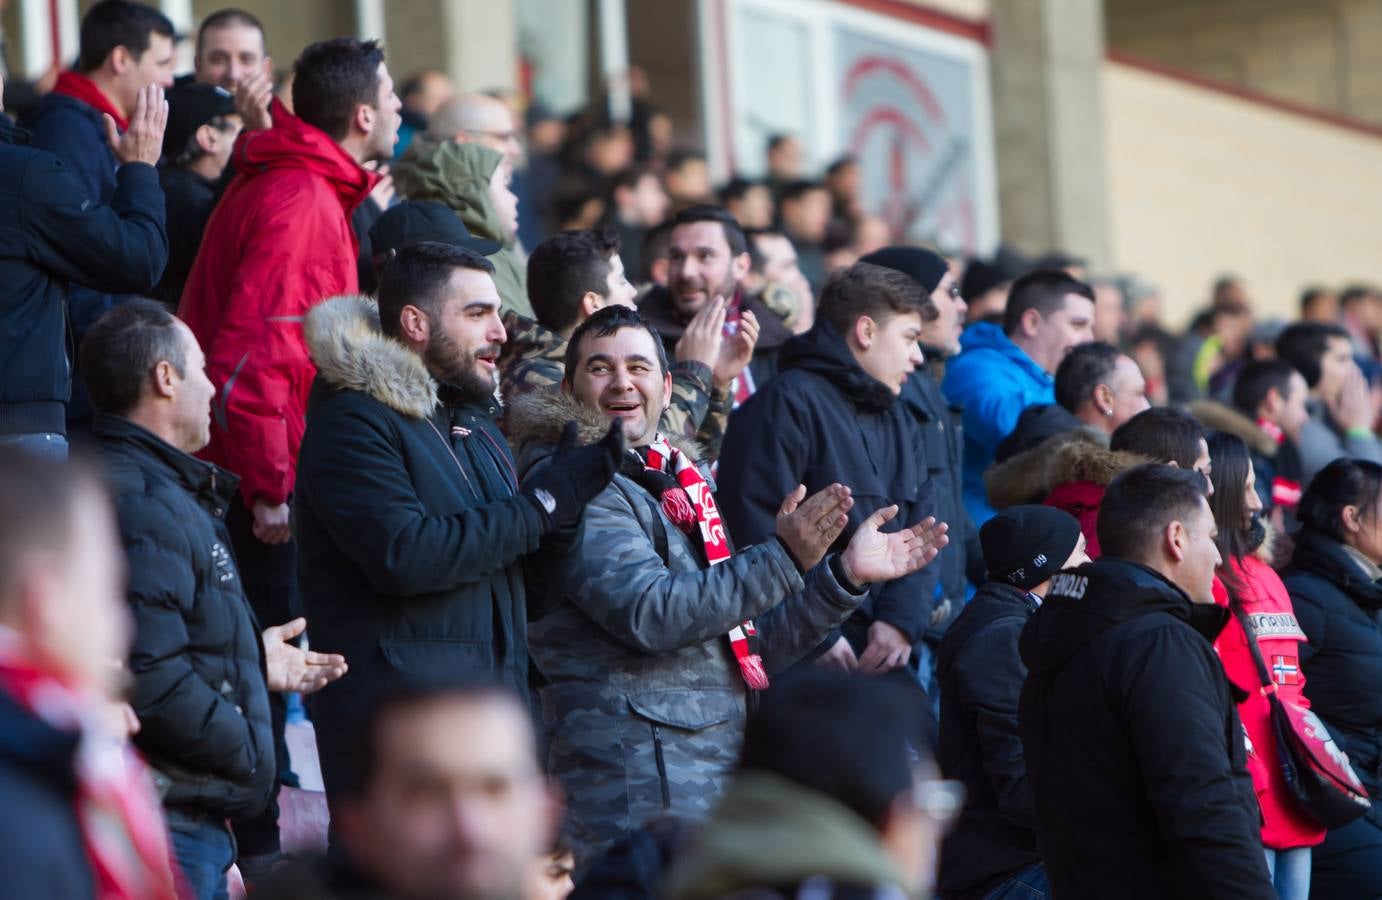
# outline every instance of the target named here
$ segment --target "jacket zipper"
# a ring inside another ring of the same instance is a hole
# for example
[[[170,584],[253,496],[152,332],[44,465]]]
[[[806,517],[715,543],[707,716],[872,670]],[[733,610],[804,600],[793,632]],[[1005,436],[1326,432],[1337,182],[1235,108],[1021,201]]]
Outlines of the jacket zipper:
[[[671,806],[670,787],[668,778],[663,745],[660,730],[656,724],[651,724],[654,743],[655,758],[660,784],[662,805],[664,810],[670,810]]]

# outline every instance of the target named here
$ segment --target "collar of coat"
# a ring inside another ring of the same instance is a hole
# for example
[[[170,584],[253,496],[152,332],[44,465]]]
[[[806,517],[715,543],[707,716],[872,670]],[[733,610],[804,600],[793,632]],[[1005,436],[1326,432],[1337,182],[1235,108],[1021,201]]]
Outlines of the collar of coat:
[[[238,476],[216,465],[198,458],[174,446],[147,429],[124,417],[107,414],[97,414],[92,421],[92,433],[107,447],[124,446],[163,469],[210,512],[219,517],[227,510],[240,482]]]
[[[363,296],[340,296],[323,302],[310,310],[304,321],[304,332],[309,353],[320,377],[333,388],[354,390],[366,394],[408,418],[423,419],[432,414],[439,404],[437,384],[418,355],[403,344],[383,334],[380,328],[377,305],[371,298]]]
[[[1108,437],[1086,426],[1053,436],[1038,446],[992,466],[983,474],[989,501],[996,509],[1005,509],[1014,505],[1042,502],[1051,491],[1059,485],[1085,481],[1107,486],[1119,472],[1154,460],[1128,451],[1113,451],[1107,448]]]
[[[515,398],[506,409],[506,421],[512,444],[519,455],[524,455],[534,447],[555,445],[559,440],[566,423],[573,420],[579,424],[578,444],[584,446],[602,440],[609,431],[610,421],[600,412],[582,404],[558,388],[530,392]],[[703,447],[693,441],[667,433],[669,443],[695,461],[701,462],[707,455]]]

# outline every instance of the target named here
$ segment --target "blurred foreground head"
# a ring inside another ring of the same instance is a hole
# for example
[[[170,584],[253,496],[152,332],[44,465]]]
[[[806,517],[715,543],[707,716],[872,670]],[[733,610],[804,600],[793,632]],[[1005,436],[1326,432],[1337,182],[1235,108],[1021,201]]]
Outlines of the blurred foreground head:
[[[470,900],[506,900],[523,897],[524,880],[532,861],[549,850],[561,811],[538,764],[529,712],[510,691],[485,681],[450,681],[437,683],[406,683],[386,687],[372,705],[362,735],[363,759],[348,792],[331,812],[350,861],[388,896],[408,900],[463,898]]]
[[[123,596],[124,556],[119,545],[113,512],[98,479],[81,465],[42,459],[15,448],[0,447],[0,560],[0,627],[7,629],[0,651],[14,655],[81,691],[115,692],[111,681],[126,656],[132,626]]]

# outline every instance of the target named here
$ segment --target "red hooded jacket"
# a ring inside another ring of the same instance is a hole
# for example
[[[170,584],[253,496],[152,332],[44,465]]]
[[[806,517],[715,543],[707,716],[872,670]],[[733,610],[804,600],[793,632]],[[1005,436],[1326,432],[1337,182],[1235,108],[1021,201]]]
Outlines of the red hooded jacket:
[[[349,218],[378,180],[324,132],[291,115],[275,100],[272,129],[247,132],[238,139],[233,158],[237,173],[209,220],[201,247],[182,295],[179,314],[195,334],[207,358],[206,371],[218,392],[212,406],[211,442],[201,455],[241,476],[240,492],[248,506],[258,499],[277,505],[292,494],[308,396],[315,372],[305,344],[302,321],[309,308],[329,297],[358,291],[356,260],[358,248]]]
[[[1272,732],[1269,702],[1261,693],[1261,682],[1242,627],[1236,616],[1230,618],[1214,644],[1230,682],[1250,696],[1237,707],[1249,741],[1248,766],[1263,815],[1261,834],[1265,848],[1286,849],[1320,844],[1326,831],[1294,804],[1280,767],[1278,751]],[[1257,633],[1259,650],[1277,685],[1278,695],[1305,708],[1310,704],[1304,693],[1305,678],[1300,665],[1298,646],[1308,640],[1296,620],[1289,594],[1274,570],[1260,558],[1252,555],[1227,563],[1238,583],[1236,595]],[[1214,598],[1221,606],[1228,606],[1228,594],[1219,576],[1214,579]]]

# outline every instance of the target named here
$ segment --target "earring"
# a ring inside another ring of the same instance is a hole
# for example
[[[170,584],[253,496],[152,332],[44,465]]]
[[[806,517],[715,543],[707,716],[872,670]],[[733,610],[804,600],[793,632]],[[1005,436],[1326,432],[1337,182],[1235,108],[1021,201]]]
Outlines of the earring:
[[[1113,410],[1110,408],[1103,410],[1105,416],[1111,417],[1113,414]]]

